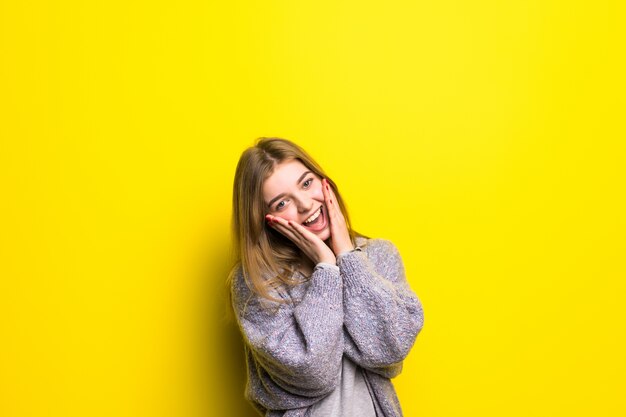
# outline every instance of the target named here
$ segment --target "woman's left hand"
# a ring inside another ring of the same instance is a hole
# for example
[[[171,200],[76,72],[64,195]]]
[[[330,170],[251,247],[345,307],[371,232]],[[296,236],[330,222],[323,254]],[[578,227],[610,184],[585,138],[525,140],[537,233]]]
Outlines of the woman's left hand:
[[[330,226],[330,230],[331,234],[330,239],[330,246],[336,256],[354,249],[354,246],[351,240],[345,219],[337,202],[335,195],[325,177],[322,181],[323,192],[325,199],[328,219]]]

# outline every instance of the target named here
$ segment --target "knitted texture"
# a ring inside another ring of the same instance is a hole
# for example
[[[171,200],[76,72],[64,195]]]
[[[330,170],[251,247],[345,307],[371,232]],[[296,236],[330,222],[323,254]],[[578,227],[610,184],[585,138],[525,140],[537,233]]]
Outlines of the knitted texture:
[[[401,372],[403,361],[412,347],[424,321],[422,304],[407,282],[401,256],[393,243],[383,239],[367,239],[358,237],[356,243],[361,250],[350,251],[337,257],[337,269],[317,264],[309,280],[303,278],[301,284],[275,292],[273,296],[285,298],[288,303],[278,303],[262,299],[249,289],[239,267],[234,276],[231,288],[234,312],[244,340],[248,377],[245,395],[260,413],[268,417],[305,417],[310,406],[319,401],[335,389],[340,379],[343,354],[363,369],[379,412],[385,417],[403,416],[394,387],[390,380]]]

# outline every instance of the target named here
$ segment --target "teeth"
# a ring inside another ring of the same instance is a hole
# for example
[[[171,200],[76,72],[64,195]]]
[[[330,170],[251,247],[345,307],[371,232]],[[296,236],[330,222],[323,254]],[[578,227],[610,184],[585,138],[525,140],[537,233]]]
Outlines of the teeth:
[[[319,210],[310,217],[302,224],[305,224],[310,223],[318,218],[321,213],[321,206]]]

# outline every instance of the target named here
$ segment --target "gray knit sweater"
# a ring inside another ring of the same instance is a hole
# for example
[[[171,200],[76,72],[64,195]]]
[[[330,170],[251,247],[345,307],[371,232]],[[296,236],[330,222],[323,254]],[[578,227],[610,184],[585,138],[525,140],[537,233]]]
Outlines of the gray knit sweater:
[[[357,237],[357,249],[340,255],[337,260],[338,268],[315,268],[310,278],[295,286],[274,292],[273,296],[286,298],[290,302],[281,304],[262,299],[250,290],[244,281],[240,267],[235,273],[231,288],[234,311],[244,339],[248,376],[245,396],[265,417],[306,417],[308,408],[333,391],[339,382],[344,354],[363,369],[366,380],[383,417],[403,416],[394,387],[390,380],[401,372],[402,362],[409,352],[423,325],[423,312],[421,303],[407,282],[403,262],[395,245],[388,240]]]

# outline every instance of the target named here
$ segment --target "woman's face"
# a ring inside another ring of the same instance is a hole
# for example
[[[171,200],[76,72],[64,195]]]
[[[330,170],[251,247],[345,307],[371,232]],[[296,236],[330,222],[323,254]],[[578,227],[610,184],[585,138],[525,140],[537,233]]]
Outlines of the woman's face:
[[[280,217],[286,220],[292,220],[300,224],[324,241],[330,237],[330,227],[322,187],[321,178],[309,170],[298,160],[289,160],[275,166],[274,172],[266,180],[263,185],[263,195],[267,214]],[[305,225],[305,221],[318,215],[315,220]]]

